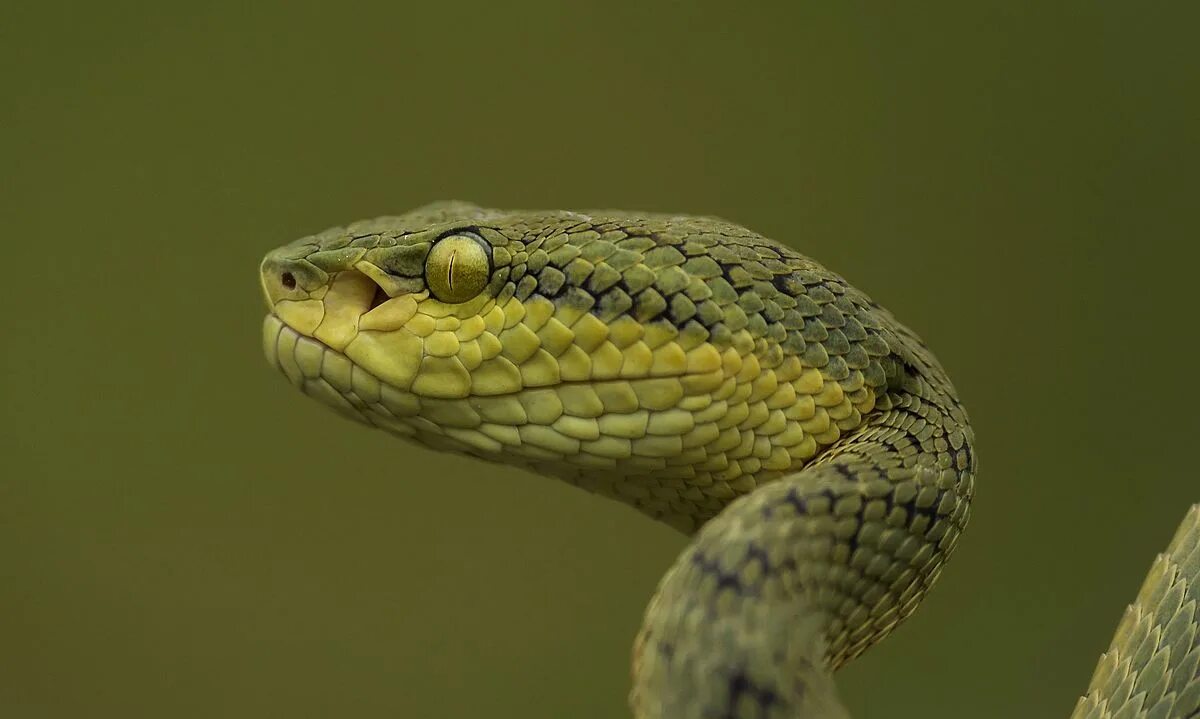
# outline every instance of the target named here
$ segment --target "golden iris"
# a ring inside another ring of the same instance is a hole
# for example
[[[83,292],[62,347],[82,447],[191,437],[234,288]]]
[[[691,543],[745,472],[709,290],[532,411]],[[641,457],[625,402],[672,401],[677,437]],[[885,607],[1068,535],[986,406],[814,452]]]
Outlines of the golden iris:
[[[489,254],[480,239],[467,235],[450,235],[438,241],[431,249],[425,264],[425,279],[427,287],[438,300],[448,303],[460,303],[475,297],[487,284],[491,269]]]

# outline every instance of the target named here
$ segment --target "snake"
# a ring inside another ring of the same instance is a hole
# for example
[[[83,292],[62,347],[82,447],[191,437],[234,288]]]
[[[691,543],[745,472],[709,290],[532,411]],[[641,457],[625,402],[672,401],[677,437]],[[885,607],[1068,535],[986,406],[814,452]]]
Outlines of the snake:
[[[688,544],[660,581],[633,644],[630,708],[637,719],[783,719],[848,717],[832,675],[908,618],[939,576],[968,522],[977,469],[974,431],[952,382],[922,339],[866,294],[793,248],[717,217],[617,211],[512,211],[441,201],[402,214],[354,222],[297,239],[267,253],[258,268],[268,311],[262,327],[265,357],[299,390],[355,422],[386,431],[418,446],[529,470],[623,503],[686,534]],[[1166,551],[1158,556],[1071,716],[1083,719],[1200,717],[1200,504],[1187,513]]]

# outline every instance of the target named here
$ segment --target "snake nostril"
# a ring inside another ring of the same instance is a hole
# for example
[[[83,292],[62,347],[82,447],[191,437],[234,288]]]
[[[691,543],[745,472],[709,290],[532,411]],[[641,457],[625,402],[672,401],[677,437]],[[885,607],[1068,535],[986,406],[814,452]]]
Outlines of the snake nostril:
[[[294,276],[291,272],[283,272],[281,275],[281,283],[287,290],[295,289],[296,285],[296,280]]]

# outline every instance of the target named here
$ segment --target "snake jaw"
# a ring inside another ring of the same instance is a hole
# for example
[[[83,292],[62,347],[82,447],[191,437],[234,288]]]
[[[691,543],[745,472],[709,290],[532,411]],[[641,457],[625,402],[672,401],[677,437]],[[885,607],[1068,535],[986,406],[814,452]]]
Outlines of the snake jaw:
[[[365,410],[366,404],[353,393],[356,386],[365,396],[379,398],[380,382],[362,369],[355,371],[343,351],[359,335],[362,319],[378,309],[394,315],[396,306],[412,299],[405,295],[398,301],[390,298],[373,276],[362,271],[369,263],[359,262],[357,267],[325,272],[306,259],[310,246],[292,244],[269,253],[260,265],[260,284],[269,312],[263,323],[263,348],[269,363],[281,371],[292,384],[345,417],[374,427]]]

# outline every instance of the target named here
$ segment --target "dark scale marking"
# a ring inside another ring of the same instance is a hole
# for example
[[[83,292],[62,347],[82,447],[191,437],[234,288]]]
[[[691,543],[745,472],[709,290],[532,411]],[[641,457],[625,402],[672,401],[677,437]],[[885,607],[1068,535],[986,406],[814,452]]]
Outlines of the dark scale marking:
[[[542,269],[538,276],[538,282],[535,292],[538,294],[551,299],[558,297],[566,288],[566,276],[559,269],[552,267]]]
[[[766,716],[771,709],[781,703],[780,695],[776,690],[770,687],[758,687],[743,668],[731,671],[726,679],[728,703],[723,714],[717,715],[717,719],[738,719],[743,716],[738,709],[744,697],[749,697],[758,708],[761,716]]]
[[[776,568],[772,566],[767,550],[755,543],[750,543],[747,547],[744,565],[753,562],[758,562],[764,575],[769,575],[775,572]],[[787,557],[777,569],[790,570],[795,568],[795,563],[794,559]]]
[[[801,496],[798,490],[793,487],[788,490],[786,494],[782,497],[782,501],[791,506],[798,515],[807,515],[810,513],[807,506],[807,501],[805,497]],[[831,507],[836,502],[837,498],[832,488],[825,488],[813,496],[827,498]],[[766,518],[772,516],[775,507],[767,503],[762,509],[763,516]]]
[[[722,589],[730,589],[740,596],[757,596],[759,592],[759,587],[748,587],[742,584],[738,575],[740,567],[727,570],[722,567],[719,559],[709,558],[703,552],[697,551],[692,556],[692,565],[703,574],[712,576],[716,578],[718,591]]]

